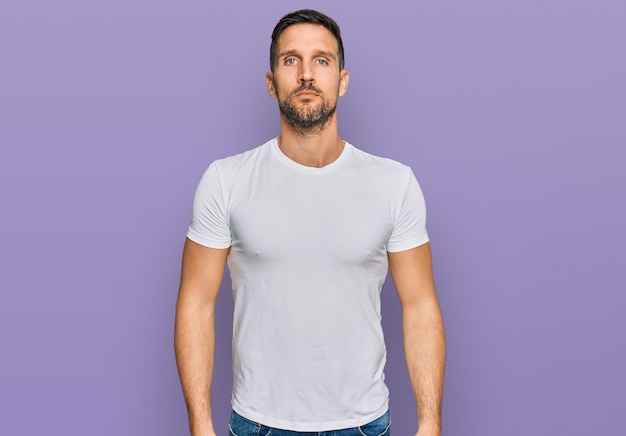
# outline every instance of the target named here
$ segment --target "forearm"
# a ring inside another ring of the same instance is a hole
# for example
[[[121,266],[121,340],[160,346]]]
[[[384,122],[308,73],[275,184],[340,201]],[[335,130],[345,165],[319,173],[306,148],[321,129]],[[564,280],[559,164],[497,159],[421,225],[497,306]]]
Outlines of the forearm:
[[[215,337],[214,322],[214,306],[204,307],[184,301],[179,301],[177,306],[175,332],[175,346],[176,358],[180,379],[189,415],[189,423],[192,436],[214,435],[211,412],[211,390],[214,354]]]
[[[445,334],[440,310],[436,301],[434,301],[428,305],[414,305],[403,308],[403,327],[405,352],[408,370],[416,403],[419,423],[420,435],[439,435],[441,431],[441,413],[444,373],[445,367]]]

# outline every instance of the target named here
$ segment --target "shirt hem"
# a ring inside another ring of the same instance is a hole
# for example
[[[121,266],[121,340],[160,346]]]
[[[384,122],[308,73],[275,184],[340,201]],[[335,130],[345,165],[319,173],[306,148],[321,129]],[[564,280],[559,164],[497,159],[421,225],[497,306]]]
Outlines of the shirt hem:
[[[232,406],[233,410],[240,415],[249,420],[268,427],[284,430],[302,432],[321,432],[339,430],[350,428],[359,427],[377,419],[384,415],[388,410],[388,401],[385,401],[385,405],[372,413],[361,417],[348,420],[343,420],[328,422],[295,422],[268,417],[260,413],[252,412],[241,409],[234,404]]]
[[[231,246],[231,242],[217,241],[199,236],[190,230],[187,234],[186,237],[192,241],[208,248],[221,249],[229,248]]]
[[[404,243],[394,244],[387,244],[387,252],[399,252],[408,250],[425,244],[429,242],[429,238],[430,237],[426,236],[421,238],[410,241]]]

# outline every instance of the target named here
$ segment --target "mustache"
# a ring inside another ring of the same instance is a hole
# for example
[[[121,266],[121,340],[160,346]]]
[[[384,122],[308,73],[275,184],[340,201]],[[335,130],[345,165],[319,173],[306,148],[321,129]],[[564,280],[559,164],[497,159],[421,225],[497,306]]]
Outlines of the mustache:
[[[291,92],[291,95],[294,95],[300,92],[307,91],[312,91],[318,93],[316,94],[321,94],[322,92],[310,83],[306,82],[301,85],[297,88]]]

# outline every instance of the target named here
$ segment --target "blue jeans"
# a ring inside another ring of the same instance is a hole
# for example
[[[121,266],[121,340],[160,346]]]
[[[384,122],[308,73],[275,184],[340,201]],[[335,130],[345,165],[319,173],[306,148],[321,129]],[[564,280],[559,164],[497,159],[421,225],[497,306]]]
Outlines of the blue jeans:
[[[229,431],[230,436],[389,436],[391,423],[389,411],[379,418],[363,426],[332,431],[316,432],[300,432],[271,428],[255,422],[251,421],[232,411],[229,427]]]

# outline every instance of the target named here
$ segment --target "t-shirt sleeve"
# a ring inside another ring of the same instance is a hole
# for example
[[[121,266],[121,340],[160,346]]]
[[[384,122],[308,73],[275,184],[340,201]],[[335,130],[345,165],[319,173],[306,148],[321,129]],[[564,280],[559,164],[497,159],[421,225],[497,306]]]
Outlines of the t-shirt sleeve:
[[[409,176],[401,206],[395,221],[393,229],[387,244],[387,252],[398,252],[414,248],[423,244],[427,243],[429,239],[426,228],[426,209],[424,197],[421,189],[412,171],[409,169]]]
[[[194,198],[192,219],[186,236],[191,240],[206,247],[222,249],[230,247],[231,243],[231,234],[223,192],[223,188],[216,163],[211,164],[202,177],[196,190]]]

